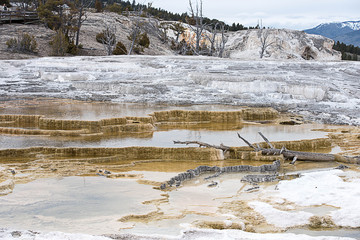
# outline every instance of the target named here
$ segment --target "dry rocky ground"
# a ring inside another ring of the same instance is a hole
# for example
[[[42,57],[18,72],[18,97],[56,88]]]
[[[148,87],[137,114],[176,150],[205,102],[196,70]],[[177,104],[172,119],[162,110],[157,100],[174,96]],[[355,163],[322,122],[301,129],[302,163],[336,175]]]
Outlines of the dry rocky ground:
[[[43,57],[52,55],[49,43],[55,32],[50,29],[45,27],[43,23],[27,24],[14,23],[10,24],[0,24],[0,59],[21,59],[37,57]],[[117,41],[122,41],[129,50],[130,42],[127,38],[130,32],[132,24],[130,18],[114,13],[93,13],[89,12],[87,20],[82,25],[80,39],[80,43],[83,47],[79,55],[87,55],[96,56],[107,55],[102,44],[96,41],[96,35],[105,29],[106,24],[116,27],[116,35]],[[34,36],[38,44],[37,54],[26,54],[8,51],[6,43],[10,38],[18,37],[17,36],[22,33],[28,33]],[[153,34],[149,34],[150,42],[150,47],[144,50],[144,55],[170,55],[174,54],[169,45],[163,43]]]

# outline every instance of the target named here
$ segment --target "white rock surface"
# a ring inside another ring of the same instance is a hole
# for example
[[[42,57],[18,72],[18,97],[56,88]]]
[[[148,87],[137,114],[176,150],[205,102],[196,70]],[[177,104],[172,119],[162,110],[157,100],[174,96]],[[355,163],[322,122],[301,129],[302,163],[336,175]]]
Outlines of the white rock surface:
[[[318,35],[306,34],[305,32],[285,29],[263,29],[261,30],[256,29],[252,30],[246,30],[238,31],[229,35],[229,39],[226,45],[226,54],[231,58],[251,60],[256,60],[260,58],[261,45],[261,38],[268,34],[268,37],[266,43],[271,45],[266,49],[263,59],[283,59],[304,60],[302,56],[306,48],[310,48],[313,53],[312,56],[314,60],[322,61],[327,60],[341,60],[341,53],[332,49],[334,42],[333,40]]]
[[[111,56],[105,57],[40,58],[29,60],[0,61],[0,100],[18,99],[24,97],[52,97],[88,100],[122,102],[136,102],[178,104],[215,104],[261,106],[270,106],[280,110],[285,110],[302,114],[309,119],[314,119],[321,122],[360,125],[360,62],[275,61],[243,61],[235,59],[223,59],[206,57],[154,56]]]
[[[308,173],[306,173],[300,178],[289,181],[282,181],[278,184],[279,196],[289,201],[301,206],[313,206],[326,205],[335,207],[340,209],[332,211],[330,215],[336,225],[344,227],[351,227],[356,228],[360,227],[360,211],[356,211],[360,208],[360,191],[359,187],[360,181],[360,174],[356,172],[344,172],[341,170],[333,170],[329,171],[323,171]],[[277,219],[277,214],[273,212],[273,220]]]

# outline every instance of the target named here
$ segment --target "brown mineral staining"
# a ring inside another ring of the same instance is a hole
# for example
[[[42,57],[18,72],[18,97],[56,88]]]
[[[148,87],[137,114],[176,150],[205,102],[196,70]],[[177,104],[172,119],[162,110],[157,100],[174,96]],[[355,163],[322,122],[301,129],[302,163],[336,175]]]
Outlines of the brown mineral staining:
[[[8,149],[0,150],[0,156],[5,158],[8,157],[28,157],[36,155],[45,155],[57,158],[82,157],[86,157],[93,158],[97,157],[101,158],[107,156],[115,156],[124,160],[128,159],[137,160],[155,159],[172,160],[221,160],[222,158],[219,152],[220,150],[208,148],[170,148],[148,147],[135,147],[113,148],[66,148],[44,147],[31,147],[33,148],[19,149]],[[107,159],[111,161],[112,157]]]
[[[218,229],[218,230],[231,229],[245,230],[244,228],[244,224],[242,223],[233,222],[229,221],[197,221],[193,223],[194,226],[199,228]]]
[[[155,122],[203,122],[226,123],[230,123],[246,121],[255,120],[271,120],[275,119],[279,117],[279,113],[275,110],[271,108],[244,108],[238,111],[227,111],[223,112],[217,111],[196,111],[180,110],[176,110],[157,112],[155,112],[151,115],[154,116]]]
[[[119,219],[118,221],[123,222],[139,222],[146,223],[168,219],[180,219],[186,216],[184,214],[174,215],[165,215],[164,212],[158,211],[154,211],[149,213],[141,215],[133,215],[133,214],[125,216]]]
[[[150,132],[154,131],[154,125],[165,122],[170,124],[180,122],[189,123],[193,122],[198,123],[204,122],[217,123],[239,123],[245,120],[266,120],[278,118],[279,114],[276,110],[270,108],[258,109],[246,108],[239,111],[228,111],[224,112],[210,111],[195,111],[177,110],[156,112],[147,117],[130,117],[114,118],[90,121],[82,120],[75,120],[53,119],[38,115],[0,115],[0,133],[9,134],[40,135],[55,135],[57,134],[47,130],[72,131],[69,133],[58,133],[58,135],[71,136],[71,135],[78,136],[79,134],[100,133],[138,132]],[[35,128],[37,130],[28,130],[29,127]],[[12,129],[14,128],[22,128],[20,129]]]
[[[226,202],[218,209],[222,213],[228,213],[233,214],[245,224],[245,231],[250,232],[266,233],[269,232],[280,232],[281,230],[277,228],[270,224],[268,224],[263,216],[255,211],[250,207],[248,205],[246,201],[240,200],[238,201]]]
[[[142,202],[142,204],[149,205],[153,205],[157,206],[163,203],[168,203],[169,201],[169,195],[167,194],[162,194],[160,195],[164,197],[165,198],[151,200]]]

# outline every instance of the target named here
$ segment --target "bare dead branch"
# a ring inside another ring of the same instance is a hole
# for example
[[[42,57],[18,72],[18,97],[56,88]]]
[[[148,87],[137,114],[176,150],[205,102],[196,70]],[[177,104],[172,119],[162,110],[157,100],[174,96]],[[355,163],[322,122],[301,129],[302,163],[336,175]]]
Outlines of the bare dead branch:
[[[274,147],[266,137],[260,132],[258,132],[259,134],[265,141],[270,147],[272,149],[274,149]]]
[[[195,34],[195,43],[196,41],[194,52],[197,55],[201,54],[200,53],[200,43],[203,36],[202,35],[202,34],[206,27],[206,23],[205,25],[203,21],[204,20],[203,13],[203,4],[202,0],[198,1],[196,1],[196,11],[194,11],[192,0],[189,0],[190,14],[194,21],[195,21],[195,25],[193,27],[190,22],[188,22],[190,27]]]
[[[239,138],[243,140],[248,146],[252,148],[256,151],[257,149],[261,149],[259,148],[254,147],[250,142],[248,142],[245,138],[241,137],[242,136],[238,133],[237,133]]]
[[[200,146],[198,147],[205,147],[219,149],[223,150],[224,152],[229,150],[231,148],[222,144],[219,146],[197,141],[173,141],[175,145],[176,144],[185,144],[187,145],[192,144],[196,144]]]

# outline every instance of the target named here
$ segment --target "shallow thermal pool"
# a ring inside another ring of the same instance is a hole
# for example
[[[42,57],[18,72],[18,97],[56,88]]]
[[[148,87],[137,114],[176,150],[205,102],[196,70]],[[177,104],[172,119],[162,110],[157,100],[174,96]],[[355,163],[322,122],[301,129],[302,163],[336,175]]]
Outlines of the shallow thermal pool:
[[[191,224],[195,227],[201,227],[210,222],[232,223],[240,229],[244,226],[243,219],[251,218],[255,213],[249,207],[241,208],[248,201],[264,197],[264,191],[274,191],[278,182],[259,184],[259,190],[247,191],[255,186],[240,181],[246,173],[225,174],[211,180],[204,180],[205,175],[183,183],[181,187],[167,191],[161,191],[155,188],[179,173],[203,165],[230,166],[244,164],[261,165],[269,162],[251,162],[233,160],[215,161],[168,161],[164,160],[138,161],[134,163],[120,159],[115,162],[75,162],[80,159],[60,159],[40,155],[33,159],[13,159],[1,161],[0,170],[3,166],[16,169],[17,173],[9,177],[17,183],[10,194],[0,196],[0,228],[27,229],[38,231],[57,231],[94,234],[125,233],[179,235],[185,224]],[[262,132],[271,141],[286,141],[321,138],[326,138],[328,133],[312,129],[332,128],[322,124],[305,124],[293,126],[255,123],[220,125],[202,124],[194,126],[175,126],[157,125],[155,131],[147,133],[89,137],[62,137],[19,135],[0,135],[0,149],[23,148],[34,146],[65,147],[117,147],[140,146],[169,147],[185,147],[181,145],[174,145],[172,140],[187,141],[200,141],[215,145],[224,144],[230,146],[246,146],[237,136],[237,132],[253,143],[263,141],[257,132]],[[45,100],[36,102],[14,102],[6,104],[0,108],[0,114],[17,114],[44,115],[49,118],[66,119],[96,120],[114,117],[137,116],[146,116],[155,111],[178,109],[224,111],[239,109],[231,106],[191,106],[183,107],[159,105],[128,104],[88,103],[71,102],[67,104],[65,100],[54,101],[48,106]],[[294,165],[286,165],[280,170],[281,175],[302,172],[310,172],[314,169],[329,170],[339,165],[335,163],[314,163],[298,162]],[[112,179],[97,175],[99,168],[105,168],[113,173],[125,174],[123,177]],[[344,230],[341,236],[355,236],[353,231]],[[272,232],[268,225],[260,227],[256,230]],[[57,170],[67,177],[48,177],[56,175]],[[68,164],[76,168],[67,175]],[[86,165],[85,174],[75,172]],[[208,186],[213,180],[219,183],[214,187]],[[330,230],[321,235],[333,235]],[[339,147],[335,147],[333,151],[340,151]],[[330,147],[323,152],[331,152]],[[256,221],[250,224],[261,224]],[[50,161],[52,165],[48,167]]]
[[[169,172],[161,170],[155,166],[158,171],[144,171],[147,167],[139,166],[139,170],[127,172],[136,175],[141,175],[142,183],[135,179],[111,179],[100,176],[86,177],[77,176],[60,178],[51,178],[39,179],[26,184],[17,184],[10,195],[0,196],[0,226],[4,228],[19,229],[30,229],[36,231],[59,231],[73,233],[84,233],[97,235],[117,233],[146,234],[161,234],[178,236],[183,229],[185,223],[195,225],[208,222],[222,222],[236,224],[242,224],[241,216],[245,218],[255,213],[246,208],[241,208],[242,204],[260,199],[264,202],[266,192],[270,199],[278,199],[272,195],[278,183],[265,183],[259,184],[260,190],[253,192],[246,191],[255,186],[239,181],[246,173],[227,174],[211,180],[204,180],[205,175],[186,182],[177,189],[165,192],[156,189],[144,181],[164,181],[177,174],[181,168],[173,169]],[[360,231],[355,229],[347,229],[319,231],[315,232],[305,228],[296,228],[286,231],[301,234],[328,236],[356,237],[360,236]],[[322,171],[328,171],[337,164],[333,163],[311,164],[300,163],[298,168],[288,169],[288,173],[298,170],[306,170],[312,172],[317,166]],[[338,208],[323,206],[315,206],[290,210],[293,212],[304,211],[323,216]],[[219,184],[215,187],[207,187],[211,181],[215,181]],[[127,220],[120,220],[127,216],[131,217]],[[189,166],[196,164],[192,162]]]
[[[8,135],[0,135],[0,149],[13,148],[23,148],[35,146],[70,147],[118,147],[141,146],[168,147],[184,147],[181,145],[174,145],[172,141],[201,141],[216,145],[222,144],[230,146],[246,146],[237,136],[237,132],[245,137],[251,142],[260,142],[264,140],[257,134],[260,131],[272,141],[287,141],[307,139],[323,138],[327,136],[327,132],[315,131],[311,131],[314,129],[324,128],[329,126],[321,124],[307,124],[291,126],[287,125],[258,124],[207,124],[206,124],[170,126],[168,125],[157,125],[154,132],[134,133],[119,134],[115,136],[110,135],[94,136],[90,136],[79,138],[75,138],[40,136]],[[203,105],[181,106],[157,105],[126,103],[120,103],[80,102],[69,100],[52,100],[48,102],[44,98],[36,101],[16,101],[4,104],[0,110],[0,114],[43,115],[48,118],[61,119],[99,120],[107,118],[133,116],[142,117],[147,116],[156,111],[165,111],[177,109],[188,110],[225,111],[233,111],[242,109],[236,106],[216,105]]]
[[[51,99],[38,99],[30,101],[29,100],[19,101],[13,101],[0,104],[0,114],[4,115],[9,114],[32,115],[42,115],[48,118],[86,120],[98,120],[107,118],[122,117],[130,117],[134,116],[139,117],[145,117],[154,112],[159,111],[177,110],[179,109],[183,110],[226,111],[240,110],[240,106],[222,105],[187,105],[181,106],[174,105],[174,106],[162,104],[127,103],[92,102],[83,102],[71,100]]]
[[[312,131],[312,129],[324,128],[325,125],[319,124],[307,124],[291,126],[283,125],[258,124],[254,125],[242,125],[231,130],[210,130],[206,128],[194,129],[170,129],[168,130],[159,128],[153,132],[137,134],[128,134],[113,136],[89,137],[78,139],[62,137],[36,136],[6,135],[0,135],[0,149],[15,148],[23,148],[35,146],[70,147],[118,147],[141,146],[168,147],[183,147],[183,145],[175,145],[172,141],[200,141],[216,145],[223,144],[229,146],[245,146],[244,142],[237,137],[237,132],[253,143],[263,141],[258,132],[260,131],[272,141],[287,141],[309,139],[322,138],[326,137],[327,133],[320,131]]]
[[[123,215],[131,214],[140,214],[156,210],[154,206],[141,204],[146,200],[160,198],[161,191],[154,191],[150,185],[137,184],[135,180],[123,179],[110,179],[103,177],[66,177],[64,178],[42,179],[36,180],[27,184],[17,184],[11,194],[0,197],[0,226],[21,229],[43,230],[48,231],[81,232],[93,234],[112,233],[117,232],[118,226],[117,220]]]

